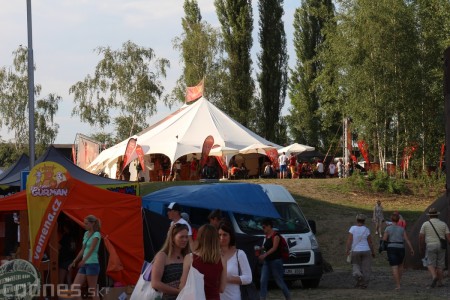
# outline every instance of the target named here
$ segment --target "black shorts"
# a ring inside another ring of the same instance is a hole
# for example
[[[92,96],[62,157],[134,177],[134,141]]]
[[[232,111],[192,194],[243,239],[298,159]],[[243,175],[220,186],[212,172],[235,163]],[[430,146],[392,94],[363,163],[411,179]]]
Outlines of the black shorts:
[[[403,264],[404,259],[405,255],[405,248],[400,248],[388,247],[387,250],[387,255],[390,266],[397,266]]]

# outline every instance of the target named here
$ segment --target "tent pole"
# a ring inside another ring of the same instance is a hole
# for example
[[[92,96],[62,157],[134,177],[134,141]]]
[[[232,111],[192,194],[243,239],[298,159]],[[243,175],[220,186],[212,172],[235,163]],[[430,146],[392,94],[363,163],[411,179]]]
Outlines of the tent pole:
[[[450,46],[444,52],[444,90],[444,97],[445,105],[444,103],[445,115],[445,161],[446,183],[446,197],[448,205],[447,210],[447,224],[450,224],[450,163],[450,151],[446,151],[450,148]],[[450,251],[447,251],[448,258],[447,256],[448,261],[450,261]]]

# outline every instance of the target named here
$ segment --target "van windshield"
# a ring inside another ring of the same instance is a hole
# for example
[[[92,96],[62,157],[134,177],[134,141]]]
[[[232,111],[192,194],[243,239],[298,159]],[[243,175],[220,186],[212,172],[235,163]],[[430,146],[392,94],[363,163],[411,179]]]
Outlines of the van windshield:
[[[290,203],[274,202],[274,205],[281,217],[281,218],[274,219],[274,229],[281,233],[306,233],[310,231],[309,226],[300,209],[298,205],[294,203]],[[262,234],[262,222],[265,217],[236,213],[234,213],[236,221],[242,232],[249,234]]]

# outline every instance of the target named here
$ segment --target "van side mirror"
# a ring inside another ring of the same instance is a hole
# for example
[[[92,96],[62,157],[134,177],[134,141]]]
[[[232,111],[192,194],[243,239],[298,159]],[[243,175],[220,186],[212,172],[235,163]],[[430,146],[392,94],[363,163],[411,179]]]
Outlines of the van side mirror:
[[[308,223],[313,233],[316,234],[316,224],[314,220],[308,220]]]

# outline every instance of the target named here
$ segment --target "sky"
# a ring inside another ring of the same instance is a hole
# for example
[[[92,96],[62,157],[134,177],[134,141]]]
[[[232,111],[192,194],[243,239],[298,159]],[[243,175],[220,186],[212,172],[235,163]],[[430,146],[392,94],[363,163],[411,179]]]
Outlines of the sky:
[[[82,80],[89,74],[93,74],[96,65],[101,58],[94,52],[94,48],[109,46],[115,50],[120,49],[123,43],[129,40],[142,47],[153,48],[157,57],[169,59],[170,65],[166,78],[162,79],[166,94],[171,91],[182,72],[179,60],[179,52],[173,49],[173,39],[182,34],[181,19],[184,15],[183,0],[101,0],[34,0],[32,4],[32,38],[35,67],[34,82],[42,86],[40,97],[45,97],[51,92],[63,97],[54,121],[60,125],[55,144],[69,144],[74,142],[77,133],[90,135],[100,131],[100,129],[81,122],[78,116],[70,116],[74,107],[73,96],[69,94],[69,88],[77,82]],[[13,52],[21,45],[28,46],[26,0],[0,0],[0,67],[11,67],[13,60]],[[296,8],[300,6],[301,1],[285,0],[284,9],[285,9],[284,22],[288,46],[289,66],[293,66],[295,62],[295,54],[293,48],[293,16]],[[219,27],[213,0],[197,0],[204,21],[215,27]],[[260,51],[258,39],[258,9],[256,0],[252,0],[254,13],[254,26],[252,57],[254,71],[258,71],[256,54]],[[181,104],[170,109],[164,106],[161,100],[157,107],[158,111],[154,116],[148,118],[148,124],[152,124],[178,108]],[[3,127],[0,132],[1,139],[7,140],[13,136]],[[286,99],[283,115],[287,114],[290,99]],[[105,128],[105,132],[113,132],[113,126]]]

